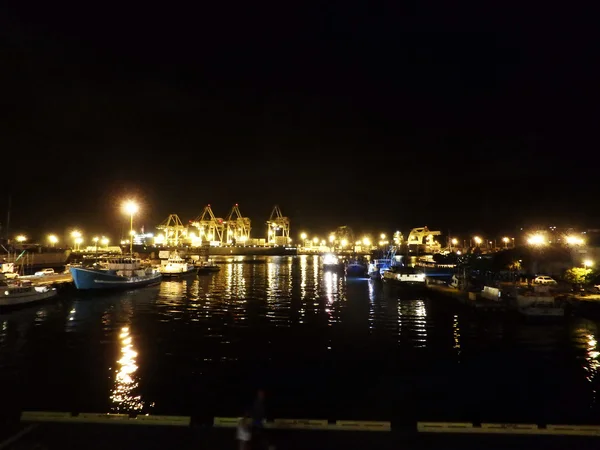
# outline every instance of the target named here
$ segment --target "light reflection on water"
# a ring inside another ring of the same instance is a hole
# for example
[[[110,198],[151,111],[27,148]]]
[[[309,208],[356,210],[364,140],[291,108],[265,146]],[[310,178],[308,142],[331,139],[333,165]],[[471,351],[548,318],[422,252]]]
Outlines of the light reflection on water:
[[[56,303],[0,314],[0,382],[15,388],[11,406],[60,410],[79,407],[80,398],[90,397],[85,410],[103,412],[147,411],[155,403],[153,413],[186,414],[206,412],[238,415],[246,390],[262,382],[270,385],[290,408],[289,417],[307,414],[337,418],[347,413],[346,398],[353,398],[352,418],[371,420],[393,416],[399,404],[426,409],[424,414],[443,410],[449,420],[454,417],[459,390],[476,408],[499,412],[498,400],[477,401],[482,391],[490,397],[499,385],[508,385],[517,409],[528,409],[534,402],[521,392],[547,386],[555,392],[546,402],[566,396],[577,399],[573,412],[584,405],[589,414],[600,414],[596,399],[600,371],[597,323],[577,318],[563,325],[528,325],[502,319],[470,315],[452,303],[409,292],[390,292],[374,280],[347,280],[342,273],[322,272],[318,256],[268,258],[248,264],[235,260],[221,265],[221,271],[210,276],[164,281],[159,287],[89,298],[67,293]],[[453,376],[455,381],[434,385],[430,377],[442,379]],[[52,387],[58,384],[73,386],[54,395]],[[473,380],[484,380],[486,384],[473,388]],[[536,375],[525,379],[522,374],[537,370]],[[428,402],[417,399],[429,393]],[[460,391],[461,381],[468,387]]]

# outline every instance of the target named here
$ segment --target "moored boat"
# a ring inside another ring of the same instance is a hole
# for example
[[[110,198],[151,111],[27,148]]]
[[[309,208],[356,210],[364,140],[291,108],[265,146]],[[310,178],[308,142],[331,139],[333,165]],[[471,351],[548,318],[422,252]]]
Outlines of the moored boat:
[[[426,282],[426,276],[424,272],[409,268],[401,268],[393,265],[390,269],[385,271],[383,275],[382,279],[387,282],[391,282],[400,285],[425,286]]]
[[[194,264],[187,261],[180,257],[178,253],[175,252],[170,255],[168,259],[161,261],[161,265],[159,270],[163,277],[180,277],[197,273],[197,268]]]
[[[70,270],[75,285],[77,289],[82,290],[132,289],[146,286],[160,282],[162,275],[158,269],[147,267],[142,267],[140,258],[124,257],[119,257],[109,258],[99,267],[71,267]]]
[[[368,270],[368,276],[373,279],[381,279],[384,272],[390,269],[391,265],[391,259],[376,259],[369,263]]]
[[[198,274],[208,274],[215,273],[220,271],[220,267],[209,260],[210,261],[204,261],[200,263],[196,266]]]
[[[350,277],[354,277],[361,278],[367,276],[368,269],[367,265],[362,263],[358,261],[352,261],[346,265],[345,272],[346,272],[346,276]]]
[[[56,288],[45,286],[36,286],[29,282],[21,282],[7,283],[3,281],[0,281],[0,307],[6,307],[24,305],[44,300],[55,297],[58,294]]]

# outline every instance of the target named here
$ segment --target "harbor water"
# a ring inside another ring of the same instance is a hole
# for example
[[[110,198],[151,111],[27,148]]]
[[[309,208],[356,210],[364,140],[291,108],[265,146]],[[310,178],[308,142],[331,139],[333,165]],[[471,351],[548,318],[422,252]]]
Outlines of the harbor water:
[[[242,257],[225,259],[218,274],[163,282],[159,285],[129,292],[89,294],[68,290],[54,301],[0,314],[0,381],[3,388],[3,412],[30,410],[191,415],[208,420],[214,416],[239,416],[250,406],[257,388],[267,391],[268,417],[323,419],[389,420],[408,424],[416,420],[449,421],[556,423],[599,422],[600,416],[597,394],[599,386],[599,323],[575,317],[558,324],[533,324],[498,315],[480,315],[464,310],[452,300],[417,292],[395,290],[369,279],[345,279],[342,273],[323,272],[317,256],[269,257],[250,263]]]

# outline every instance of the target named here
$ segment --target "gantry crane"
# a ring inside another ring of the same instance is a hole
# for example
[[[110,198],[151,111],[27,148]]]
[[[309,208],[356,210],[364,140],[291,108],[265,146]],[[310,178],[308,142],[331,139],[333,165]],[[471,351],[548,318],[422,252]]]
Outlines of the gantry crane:
[[[216,241],[220,243],[223,243],[224,219],[215,217],[210,205],[210,204],[205,207],[200,215],[195,219],[190,224],[198,229],[199,237],[201,243],[206,242],[212,242]]]
[[[235,204],[232,209],[225,222],[226,229],[225,238],[225,243],[230,244],[241,243],[245,242],[250,238],[251,222],[250,218],[242,216],[237,203]]]
[[[164,231],[165,238],[164,242],[169,246],[178,246],[182,244],[187,235],[187,228],[183,224],[177,214],[170,214],[166,220],[156,227],[158,229]]]
[[[408,237],[406,242],[408,246],[415,245],[421,246],[424,245],[425,247],[425,251],[433,251],[437,249],[441,245],[435,240],[434,236],[441,236],[441,231],[430,231],[427,227],[418,228],[412,229]]]
[[[290,229],[290,222],[289,218],[283,216],[279,206],[275,205],[267,222],[268,231],[267,232],[267,240],[269,244],[278,245],[289,245],[291,241],[289,237]]]

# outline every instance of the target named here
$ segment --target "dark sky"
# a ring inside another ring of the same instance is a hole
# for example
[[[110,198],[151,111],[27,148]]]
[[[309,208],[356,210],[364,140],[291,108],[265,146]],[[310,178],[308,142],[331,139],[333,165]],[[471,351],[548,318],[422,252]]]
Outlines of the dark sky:
[[[256,236],[264,234],[264,223],[275,203],[292,219],[294,236],[302,229],[321,231],[345,224],[361,230],[403,230],[428,224],[433,229],[494,232],[539,223],[598,225],[598,153],[599,55],[592,13],[549,10],[547,5],[498,10],[419,2],[419,6],[389,2],[362,4],[347,1],[292,8],[288,2],[261,7],[225,2],[184,7],[169,3],[20,2],[0,9],[2,115],[0,137],[3,165],[0,221],[4,223],[8,193],[12,193],[11,229],[36,234],[79,226],[90,232],[111,232],[120,228],[119,199],[133,194],[144,201],[143,221],[148,228],[175,212],[185,221],[198,215],[208,202],[223,217],[235,202],[253,221]]]

